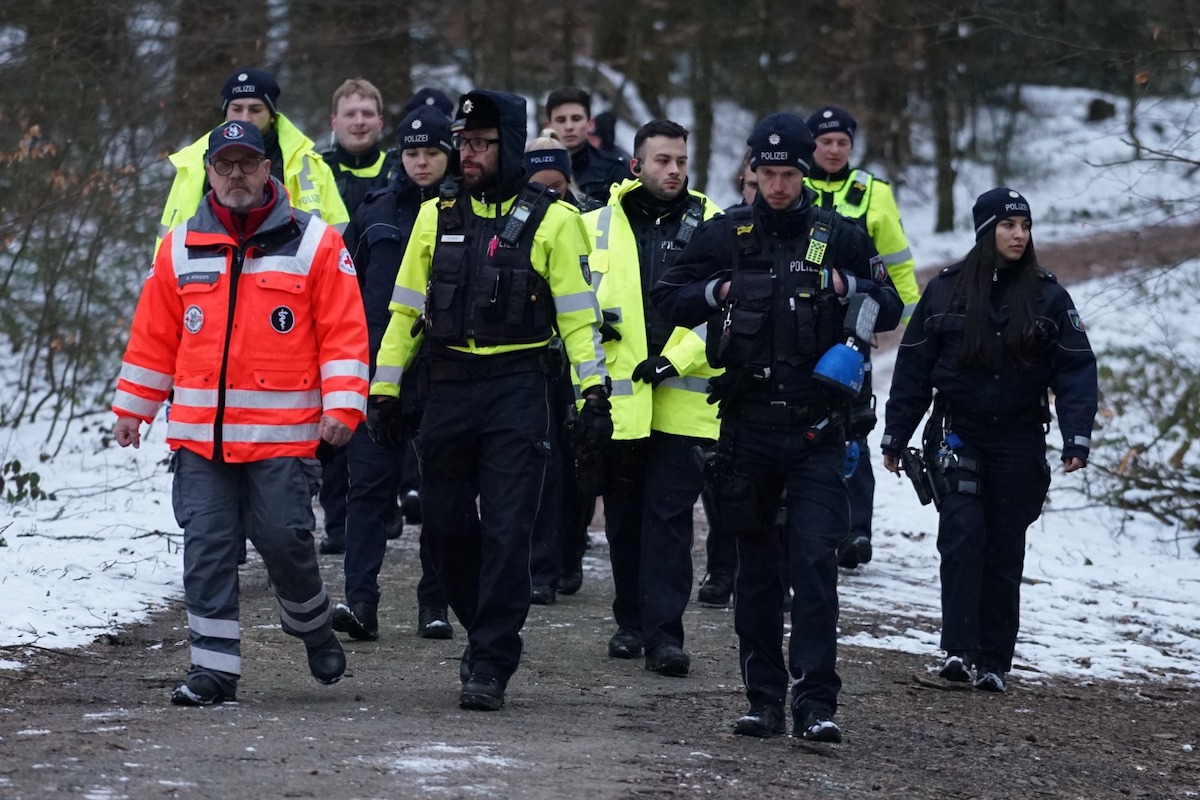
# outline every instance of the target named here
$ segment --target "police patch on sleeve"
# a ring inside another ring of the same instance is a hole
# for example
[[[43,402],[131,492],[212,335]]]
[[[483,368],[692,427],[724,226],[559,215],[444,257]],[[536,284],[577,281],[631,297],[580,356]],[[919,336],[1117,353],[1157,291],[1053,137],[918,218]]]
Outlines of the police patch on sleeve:
[[[882,257],[877,255],[870,259],[871,274],[875,282],[881,284],[886,284],[888,281],[888,273]]]
[[[339,254],[338,263],[338,269],[347,275],[356,276],[356,270],[351,257],[346,248],[342,248]]]
[[[278,306],[271,313],[270,322],[273,329],[279,333],[284,334],[288,333],[294,328],[295,320],[294,315],[291,309],[285,306]]]
[[[586,255],[580,255],[579,260],[582,274],[584,279],[590,286],[592,283],[592,275],[590,269],[588,258]]]
[[[1067,313],[1068,318],[1073,328],[1080,332],[1085,332],[1086,328],[1085,324],[1077,310],[1073,309],[1069,309]]]
[[[203,326],[204,318],[203,310],[198,305],[191,305],[184,311],[183,321],[185,329],[191,334],[195,334],[199,332]]]

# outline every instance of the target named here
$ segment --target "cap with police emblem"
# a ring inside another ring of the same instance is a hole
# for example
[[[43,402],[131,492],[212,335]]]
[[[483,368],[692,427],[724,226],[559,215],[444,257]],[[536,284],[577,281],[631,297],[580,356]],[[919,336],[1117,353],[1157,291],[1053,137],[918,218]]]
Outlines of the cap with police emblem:
[[[1021,216],[1032,218],[1029,203],[1021,194],[1007,187],[997,187],[984,193],[977,198],[972,210],[977,242],[1002,219]]]
[[[229,104],[236,99],[256,98],[262,100],[273,115],[277,113],[276,104],[281,91],[279,85],[271,74],[263,70],[254,68],[245,68],[236,71],[226,80],[221,90],[223,114],[227,113]]]
[[[412,110],[397,126],[396,135],[400,150],[424,147],[436,147],[449,155],[452,151],[449,118],[432,105],[421,105]]]
[[[257,126],[239,121],[228,121],[214,129],[209,135],[206,159],[210,163],[214,160],[225,150],[235,147],[240,147],[248,149],[260,155],[266,156],[264,140]]]
[[[797,115],[786,112],[777,112],[769,115],[757,124],[747,141],[750,151],[750,168],[755,171],[762,165],[795,167],[806,173],[811,172],[811,162],[815,147],[813,138],[805,122]]]
[[[857,127],[857,121],[845,110],[835,106],[824,106],[810,115],[807,121],[807,125],[814,139],[825,134],[837,132],[845,133],[853,143],[854,138]]]

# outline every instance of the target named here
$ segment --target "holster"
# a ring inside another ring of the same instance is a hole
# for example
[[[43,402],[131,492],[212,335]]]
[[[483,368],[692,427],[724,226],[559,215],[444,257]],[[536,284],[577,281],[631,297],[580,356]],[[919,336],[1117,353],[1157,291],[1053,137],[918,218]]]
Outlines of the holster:
[[[715,513],[723,529],[733,536],[753,535],[762,532],[765,528],[760,518],[760,512],[756,486],[750,478],[734,469],[731,448],[725,440],[720,440],[716,450],[708,452],[704,465],[704,478],[706,489],[710,494]]]

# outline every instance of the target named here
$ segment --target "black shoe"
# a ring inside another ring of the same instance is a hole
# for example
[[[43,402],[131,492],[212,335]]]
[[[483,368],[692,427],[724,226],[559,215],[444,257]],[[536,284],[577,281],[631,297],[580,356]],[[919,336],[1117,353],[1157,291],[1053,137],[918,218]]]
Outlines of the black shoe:
[[[469,680],[471,675],[470,664],[470,646],[464,649],[460,662],[460,670],[459,672],[460,682],[465,685]]]
[[[863,564],[869,563],[872,559],[873,551],[871,542],[868,537],[859,535],[849,538],[838,548],[838,566],[847,569],[854,569]]]
[[[785,732],[785,719],[782,707],[764,706],[752,706],[748,713],[737,720],[734,725],[734,734],[765,738]]]
[[[552,605],[556,603],[556,595],[554,587],[541,585],[532,587],[530,603],[533,605]]]
[[[641,632],[635,629],[621,628],[611,638],[608,643],[608,655],[613,658],[632,659],[639,657],[642,653],[644,644]]]
[[[939,677],[947,681],[965,683],[971,680],[969,669],[969,664],[963,656],[955,654],[949,654],[938,673]]]
[[[832,719],[832,714],[822,709],[807,711],[802,722],[794,715],[793,736],[809,741],[829,743],[840,743],[842,739],[840,727]]]
[[[464,684],[460,694],[459,704],[461,708],[469,710],[494,711],[501,709],[504,704],[504,684],[497,678],[472,674]]]
[[[398,539],[402,536],[404,527],[404,516],[400,507],[396,506],[391,511],[385,524],[385,535],[388,540],[394,540]]]
[[[417,632],[421,638],[441,640],[452,639],[454,634],[453,628],[448,620],[446,608],[423,606],[419,608]]]
[[[562,572],[559,577],[558,586],[558,593],[565,595],[573,595],[579,591],[583,582],[583,576],[582,567],[568,572]]]
[[[378,626],[376,606],[366,603],[356,603],[351,606],[338,603],[332,613],[332,626],[334,630],[348,634],[352,639],[368,641],[374,641],[378,639]]]
[[[664,676],[675,677],[687,677],[690,667],[690,657],[682,648],[674,644],[664,644],[656,647],[647,654],[645,661],[645,669]]]
[[[236,693],[223,691],[218,681],[210,675],[198,674],[188,678],[186,682],[176,687],[171,693],[170,702],[175,705],[186,706],[203,706],[219,704],[225,702],[236,702]]]
[[[1006,693],[1007,688],[1006,686],[1004,672],[990,670],[986,671],[980,669],[973,684],[974,687],[979,690],[994,693]]]
[[[320,554],[328,555],[345,554],[345,543],[344,538],[337,538],[326,536],[321,539],[318,550]]]
[[[710,573],[706,578],[698,591],[697,600],[703,605],[717,607],[724,607],[729,605],[734,585],[733,576],[726,573]]]
[[[306,644],[309,669],[314,678],[320,682],[327,685],[337,683],[345,672],[346,662],[344,651],[337,637],[332,632],[326,641],[318,645],[311,646]]]
[[[414,490],[406,492],[400,503],[400,509],[407,523],[413,525],[420,525],[423,519],[422,508],[420,498],[418,492]]]

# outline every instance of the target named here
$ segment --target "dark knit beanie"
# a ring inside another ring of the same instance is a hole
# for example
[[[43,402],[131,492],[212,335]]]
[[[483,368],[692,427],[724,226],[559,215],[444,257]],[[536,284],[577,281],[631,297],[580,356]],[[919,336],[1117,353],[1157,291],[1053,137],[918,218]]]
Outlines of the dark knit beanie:
[[[571,154],[564,148],[549,148],[547,149],[529,150],[524,153],[524,167],[526,176],[530,176],[539,171],[548,169],[560,171],[568,181],[573,180]]]
[[[429,147],[439,148],[448,155],[452,152],[449,118],[432,104],[416,106],[397,126],[396,137],[401,150],[412,148]]]
[[[976,238],[977,242],[1002,219],[1019,216],[1032,217],[1028,201],[1019,193],[1007,187],[998,187],[985,192],[977,198],[972,210],[974,221]]]
[[[227,113],[228,106],[234,99],[259,98],[266,104],[272,115],[277,113],[276,103],[281,92],[280,88],[273,76],[266,71],[254,68],[246,68],[233,72],[225,82],[221,90],[223,114]]]
[[[824,134],[836,132],[844,132],[849,136],[852,145],[857,127],[857,122],[846,110],[833,106],[824,106],[808,117],[807,125],[814,139]]]
[[[416,91],[403,107],[402,112],[406,115],[417,108],[425,106],[435,108],[448,118],[452,117],[454,110],[454,103],[442,92],[432,87],[422,87]]]
[[[755,171],[762,165],[795,167],[806,173],[810,172],[815,143],[807,125],[799,116],[786,112],[777,112],[769,115],[757,124],[747,141],[750,151],[750,168]]]

